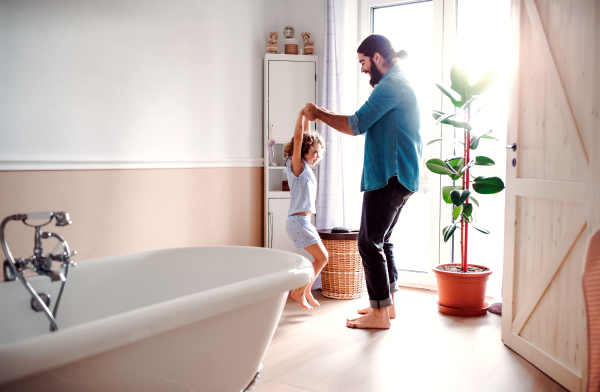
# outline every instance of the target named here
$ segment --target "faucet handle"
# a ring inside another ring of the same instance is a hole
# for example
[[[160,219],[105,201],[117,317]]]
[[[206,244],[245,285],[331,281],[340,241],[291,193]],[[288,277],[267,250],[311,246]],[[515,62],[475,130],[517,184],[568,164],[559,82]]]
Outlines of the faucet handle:
[[[12,265],[10,264],[8,260],[5,260],[3,264],[4,280],[5,282],[14,281],[17,279],[17,275],[16,275]]]
[[[61,256],[65,254],[65,247],[63,242],[59,241],[60,242],[57,242],[54,248],[50,253],[50,255],[55,256]]]
[[[56,219],[56,226],[64,226],[72,224],[72,220],[71,222],[68,212],[54,212],[54,216]]]

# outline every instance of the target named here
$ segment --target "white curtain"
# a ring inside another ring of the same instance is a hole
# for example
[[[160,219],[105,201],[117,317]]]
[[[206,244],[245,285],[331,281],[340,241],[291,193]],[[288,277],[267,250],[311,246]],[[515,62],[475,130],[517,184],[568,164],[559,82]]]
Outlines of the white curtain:
[[[317,208],[316,225],[317,229],[330,229],[335,226],[345,226],[351,229],[359,229],[362,196],[360,189],[360,179],[362,171],[364,151],[364,138],[344,135],[324,124],[320,124],[320,131],[327,143],[324,157],[319,166],[319,179],[317,195]],[[357,94],[357,78],[359,67],[356,51],[358,22],[357,16],[358,4],[357,0],[325,0],[325,26],[323,72],[323,93],[321,106],[336,113],[347,115],[353,114],[358,109]]]
[[[316,226],[318,230],[330,229],[336,226],[345,226],[351,229],[359,229],[362,195],[360,191],[360,180],[363,162],[364,138],[344,135],[324,124],[320,124],[320,131],[327,143],[324,157],[319,166],[319,178],[317,194],[317,203]],[[354,0],[325,0],[325,14],[323,74],[322,80],[323,86],[322,107],[339,114],[351,115],[358,109],[356,84],[358,68],[358,62],[356,53],[358,21],[358,2]],[[312,288],[316,289],[321,287],[319,276]]]
[[[326,142],[326,150],[319,168],[319,180],[317,194],[317,229],[330,229],[335,226],[345,226],[344,211],[344,178],[342,174],[342,167],[343,153],[340,133],[323,123],[319,129]],[[339,11],[344,9],[344,2],[339,0],[325,0],[325,24],[323,88],[323,95],[321,105],[325,108],[336,113],[340,113],[340,77],[338,63],[342,46],[339,41],[343,14]]]

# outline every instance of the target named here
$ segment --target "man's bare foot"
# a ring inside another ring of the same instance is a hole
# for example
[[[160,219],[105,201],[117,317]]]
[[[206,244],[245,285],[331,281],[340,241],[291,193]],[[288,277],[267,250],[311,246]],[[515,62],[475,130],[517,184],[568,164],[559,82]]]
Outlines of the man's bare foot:
[[[393,304],[392,306],[388,307],[389,318],[391,319],[395,319],[396,318],[396,314],[395,307]],[[365,314],[371,313],[369,312],[373,309],[371,307],[367,307],[367,308],[357,310],[357,313],[367,315]]]
[[[301,306],[309,310],[313,309],[312,308],[307,302],[305,297],[303,287],[290,291],[290,296],[295,300],[300,303]]]
[[[320,304],[313,296],[311,292],[311,287],[309,286],[305,291],[304,293],[305,297],[312,305],[316,306],[320,306]]]
[[[388,314],[387,309],[383,308],[384,309],[372,309],[369,313],[364,316],[351,320],[347,318],[346,326],[351,328],[368,329],[389,329],[391,326],[390,320]]]

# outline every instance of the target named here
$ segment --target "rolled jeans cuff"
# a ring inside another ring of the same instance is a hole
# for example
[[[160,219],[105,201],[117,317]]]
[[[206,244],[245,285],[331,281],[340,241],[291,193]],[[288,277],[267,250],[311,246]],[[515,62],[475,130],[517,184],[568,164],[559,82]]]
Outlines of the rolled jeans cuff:
[[[381,301],[369,300],[370,302],[370,307],[374,309],[384,308],[392,306],[393,302],[391,297]]]
[[[399,291],[399,287],[398,282],[392,282],[394,283],[390,283],[390,292],[391,294],[395,293]]]

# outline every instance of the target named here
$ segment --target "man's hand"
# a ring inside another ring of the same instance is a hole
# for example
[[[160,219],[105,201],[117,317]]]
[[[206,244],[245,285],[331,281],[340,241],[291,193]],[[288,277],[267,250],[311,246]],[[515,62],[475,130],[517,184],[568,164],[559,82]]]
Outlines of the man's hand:
[[[310,121],[315,121],[318,123],[322,124],[325,122],[321,120],[323,119],[317,118],[318,114],[324,112],[328,112],[322,108],[320,108],[315,105],[311,103],[307,103],[305,108],[304,109],[304,116]]]
[[[353,132],[350,128],[348,123],[347,116],[341,115],[336,114],[332,112],[319,107],[311,103],[307,103],[304,109],[304,116],[310,121],[315,121],[321,124],[326,124],[332,128],[342,133],[349,135],[354,136]]]

